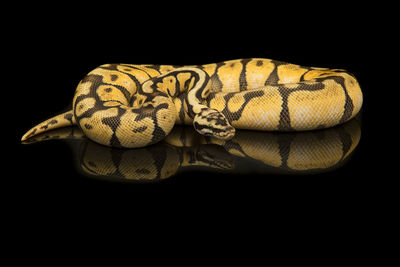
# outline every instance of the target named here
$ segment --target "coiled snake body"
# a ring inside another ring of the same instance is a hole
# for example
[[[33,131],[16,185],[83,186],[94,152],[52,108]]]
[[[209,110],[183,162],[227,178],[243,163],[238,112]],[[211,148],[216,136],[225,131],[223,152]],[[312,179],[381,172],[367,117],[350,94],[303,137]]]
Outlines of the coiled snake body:
[[[147,146],[158,142],[167,136],[175,124],[192,124],[199,133],[225,140],[231,139],[235,133],[235,128],[266,131],[298,131],[328,128],[348,121],[358,113],[362,105],[362,94],[358,83],[354,76],[344,70],[308,67],[267,59],[256,58],[233,60],[212,64],[193,66],[108,64],[100,66],[89,73],[78,85],[73,99],[72,110],[56,116],[35,126],[22,137],[22,141],[48,130],[76,124],[89,139],[106,146],[130,148]]]

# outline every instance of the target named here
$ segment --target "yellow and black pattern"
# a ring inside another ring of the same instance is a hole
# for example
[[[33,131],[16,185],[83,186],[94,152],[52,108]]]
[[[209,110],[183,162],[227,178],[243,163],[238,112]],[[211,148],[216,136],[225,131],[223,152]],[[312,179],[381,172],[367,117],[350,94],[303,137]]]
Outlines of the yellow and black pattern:
[[[88,140],[80,129],[76,127],[66,127],[43,133],[24,142],[31,143],[55,139],[67,139],[75,150],[75,159],[79,170],[91,177],[117,181],[155,181],[169,178],[180,172],[200,171],[236,174],[247,174],[251,173],[268,174],[316,174],[330,171],[341,166],[348,160],[360,141],[361,133],[360,125],[358,119],[353,119],[341,125],[326,129],[302,132],[287,132],[283,133],[241,130],[230,140],[223,140],[198,134],[191,126],[176,126],[166,138],[154,145],[142,148],[132,149],[119,149],[103,146]]]
[[[73,101],[72,110],[52,118],[32,128],[21,138],[24,140],[51,129],[77,124],[88,138],[106,146],[131,148],[147,146],[159,142],[169,134],[175,124],[191,124],[198,132],[206,136],[211,136],[226,141],[234,137],[235,129],[244,129],[266,131],[301,131],[328,128],[348,121],[358,113],[362,105],[362,93],[358,83],[354,76],[344,70],[308,67],[267,59],[256,58],[226,61],[219,63],[194,66],[111,64],[102,65],[91,72],[78,84]]]

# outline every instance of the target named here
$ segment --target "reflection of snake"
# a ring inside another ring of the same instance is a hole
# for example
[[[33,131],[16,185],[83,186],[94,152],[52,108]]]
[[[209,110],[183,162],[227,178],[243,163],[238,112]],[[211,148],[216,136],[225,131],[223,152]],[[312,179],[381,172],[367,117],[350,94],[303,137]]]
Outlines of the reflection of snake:
[[[215,170],[247,173],[257,171],[263,173],[303,174],[323,172],[339,166],[348,157],[358,144],[361,132],[358,121],[354,119],[342,125],[322,130],[305,132],[285,133],[277,133],[253,131],[238,131],[231,140],[226,141],[197,134],[191,127],[175,127],[169,135],[161,143],[143,148],[124,150],[102,146],[88,140],[78,128],[65,128],[41,134],[26,142],[35,142],[50,139],[74,139],[83,140],[78,155],[80,169],[86,174],[115,179],[115,178],[137,180],[156,180],[170,177],[179,171],[184,171],[191,168],[200,168],[204,170]]]
[[[145,65],[111,64],[103,65],[90,72],[78,85],[73,101],[72,110],[52,118],[34,127],[23,136],[22,141],[44,131],[69,125],[77,124],[86,136],[94,141],[108,146],[129,148],[142,147],[156,143],[165,138],[170,132],[175,124],[193,124],[195,129],[201,134],[227,140],[234,136],[235,128],[268,131],[296,131],[326,128],[348,121],[358,113],[362,104],[362,94],[357,80],[345,70],[307,67],[266,59],[243,59],[205,65],[180,67],[165,65]]]

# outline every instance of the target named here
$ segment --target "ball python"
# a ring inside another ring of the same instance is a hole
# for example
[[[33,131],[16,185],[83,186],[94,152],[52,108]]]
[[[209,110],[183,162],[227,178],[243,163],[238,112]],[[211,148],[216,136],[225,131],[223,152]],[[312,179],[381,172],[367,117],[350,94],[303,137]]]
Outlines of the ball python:
[[[78,127],[66,127],[43,133],[29,139],[24,143],[33,143],[48,140],[65,140],[73,150],[77,168],[81,173],[92,178],[114,181],[131,181],[150,182],[162,180],[183,172],[202,171],[235,174],[246,174],[252,173],[265,174],[316,174],[328,172],[341,166],[348,160],[358,144],[361,136],[360,124],[357,119],[353,119],[341,125],[327,129],[312,131],[279,133],[275,132],[242,130],[237,132],[231,140],[223,140],[198,134],[191,126],[175,126],[169,135],[160,142],[154,145],[135,149],[119,149],[103,146],[89,140]]]
[[[195,130],[204,136],[211,136],[223,140],[230,140],[235,134],[235,129],[267,131],[301,131],[328,128],[346,122],[355,116],[361,108],[363,99],[360,87],[355,77],[345,70],[302,66],[275,60],[258,58],[231,60],[212,64],[183,66],[167,65],[156,65],[108,64],[102,65],[87,74],[79,83],[73,98],[71,110],[51,118],[30,129],[22,138],[23,141],[44,131],[76,124],[89,139],[100,144],[113,147],[132,148],[145,147],[159,142],[169,134],[175,124],[184,124],[193,125]]]

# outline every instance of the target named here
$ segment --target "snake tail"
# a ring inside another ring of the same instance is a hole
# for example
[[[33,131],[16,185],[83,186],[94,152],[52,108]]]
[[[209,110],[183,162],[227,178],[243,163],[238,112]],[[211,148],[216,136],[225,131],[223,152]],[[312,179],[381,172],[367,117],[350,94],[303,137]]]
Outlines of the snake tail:
[[[55,129],[69,126],[76,125],[76,121],[73,115],[73,111],[71,110],[58,115],[57,115],[42,122],[35,126],[29,130],[22,136],[21,140],[22,142],[28,139],[41,133],[49,131]]]

